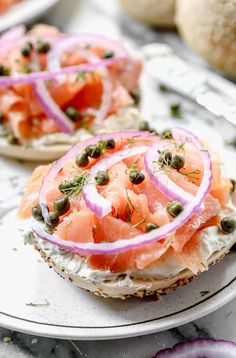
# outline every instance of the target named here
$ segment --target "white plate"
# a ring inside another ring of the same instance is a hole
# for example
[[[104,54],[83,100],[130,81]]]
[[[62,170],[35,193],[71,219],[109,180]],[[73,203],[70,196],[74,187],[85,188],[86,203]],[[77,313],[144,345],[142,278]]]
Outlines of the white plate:
[[[75,287],[71,284],[63,280],[40,259],[40,255],[29,246],[24,245],[20,236],[15,227],[15,210],[2,217],[0,231],[0,270],[1,274],[0,317],[0,325],[16,330],[32,334],[52,337],[78,339],[107,339],[141,335],[163,330],[186,323],[209,313],[236,297],[236,252],[232,252],[219,264],[211,268],[209,272],[203,274],[193,282],[185,287],[180,288],[158,301],[135,299],[129,299],[125,301],[110,299],[101,299]],[[50,305],[33,307],[26,305],[31,303],[40,304],[46,302]],[[204,290],[209,292],[203,297]]]
[[[0,159],[1,174],[0,178],[0,325],[13,329],[33,334],[52,337],[78,339],[110,339],[141,335],[159,331],[183,324],[201,317],[221,307],[236,296],[236,252],[232,252],[224,258],[222,262],[213,267],[207,272],[201,275],[193,282],[172,292],[158,301],[135,299],[129,299],[125,301],[98,298],[76,287],[62,279],[44,263],[37,252],[32,247],[24,245],[18,232],[14,209],[17,207],[18,197],[12,197],[12,193],[21,191],[24,182],[32,169],[32,163],[24,164],[5,159]],[[168,115],[169,96],[157,92],[157,85],[150,82],[149,78],[144,74],[141,84],[143,95],[143,102],[142,111],[157,129],[165,128],[177,124]],[[210,127],[204,122],[204,118],[208,121],[211,116],[184,102],[185,113],[184,120],[176,120],[179,126],[188,126],[200,135],[205,134],[220,150],[221,146],[221,139],[220,134],[227,138],[229,134],[233,135],[232,127],[225,123],[215,121],[215,127]],[[228,163],[235,163],[235,152],[227,152]],[[48,306],[27,306],[28,303],[39,304],[49,302]],[[236,171],[231,164],[227,167],[235,175]],[[1,199],[9,196],[9,200],[1,204]]]
[[[32,21],[41,16],[45,13],[56,4],[60,0],[24,0],[21,2],[13,6],[6,12],[2,15],[0,15],[0,32],[4,31],[13,26],[23,23],[25,24]]]

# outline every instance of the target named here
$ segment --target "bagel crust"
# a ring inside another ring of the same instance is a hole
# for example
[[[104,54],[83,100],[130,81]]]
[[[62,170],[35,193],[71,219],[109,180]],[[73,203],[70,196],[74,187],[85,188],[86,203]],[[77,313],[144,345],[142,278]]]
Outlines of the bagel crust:
[[[176,8],[176,24],[181,35],[188,45],[201,55],[212,65],[227,75],[236,78],[236,0],[178,0]]]

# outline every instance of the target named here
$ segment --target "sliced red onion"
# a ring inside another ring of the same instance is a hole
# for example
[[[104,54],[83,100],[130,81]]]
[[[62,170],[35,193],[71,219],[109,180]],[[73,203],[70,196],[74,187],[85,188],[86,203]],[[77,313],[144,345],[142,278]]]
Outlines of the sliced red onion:
[[[169,178],[164,172],[158,162],[160,155],[159,151],[161,151],[164,149],[162,143],[157,143],[150,148],[145,157],[145,168],[154,184],[155,184],[160,191],[170,199],[179,201],[183,204],[189,203],[188,202],[193,199],[193,195],[187,192],[180,187]],[[174,139],[177,143],[185,143],[186,141],[190,142],[198,149],[202,159],[205,163],[209,170],[211,170],[211,161],[209,152],[205,149],[199,139],[195,135],[184,129],[178,128],[172,129],[172,135]],[[204,207],[204,203],[201,206],[202,210]],[[157,169],[157,173],[155,173],[155,168]]]
[[[70,66],[59,69],[58,70],[48,71],[35,72],[27,74],[15,74],[12,76],[0,76],[0,87],[6,86],[10,86],[20,84],[30,83],[35,82],[41,80],[46,80],[53,79],[57,76],[65,74],[66,75],[73,74],[86,71],[91,71],[97,69],[101,67],[110,65],[124,60],[126,58],[123,56],[119,56],[108,59],[103,59],[98,62],[94,63],[88,63],[74,66]]]
[[[160,157],[159,151],[163,150],[163,143],[157,143],[152,146],[147,152],[145,158],[145,169],[151,179],[155,185],[158,189],[160,191],[166,196],[170,199],[179,201],[183,204],[189,203],[193,197],[193,195],[187,192],[180,187],[170,179],[168,175],[164,172],[162,166],[161,168],[161,163],[157,163]]]
[[[157,353],[154,358],[198,358],[202,357],[207,358],[236,358],[236,344],[232,342],[224,340],[219,340],[200,338],[198,339],[177,344],[171,349],[165,349]]]
[[[125,49],[121,43],[117,41],[109,39],[104,36],[95,34],[79,34],[81,35],[71,36],[57,43],[50,52],[48,56],[48,68],[50,72],[56,69],[60,69],[61,65],[60,64],[60,56],[62,53],[70,48],[80,45],[86,46],[90,44],[97,45],[115,52],[115,57],[119,56],[126,57],[127,53]]]
[[[94,181],[94,177],[98,171],[107,171],[113,164],[117,163],[126,158],[136,155],[145,153],[149,147],[143,146],[138,147],[128,148],[118,152],[116,152],[105,158],[97,162],[92,168],[89,172],[89,178],[93,182],[88,184],[83,188],[83,196],[85,200],[87,206],[99,217],[103,217],[108,214],[112,211],[112,206],[110,201],[106,199],[100,194],[98,192],[96,187],[96,183]]]
[[[34,84],[34,89],[35,95],[41,106],[49,119],[53,119],[63,133],[72,133],[75,127],[74,124],[65,114],[57,104],[52,97],[46,86],[43,81],[39,81],[35,83]]]
[[[55,234],[51,235],[44,230],[43,228],[36,224],[32,228],[35,234],[40,238],[59,246],[66,250],[83,254],[91,254],[98,255],[103,254],[107,255],[114,254],[144,246],[161,240],[173,234],[178,229],[184,225],[200,207],[209,191],[212,179],[212,171],[210,158],[208,152],[204,150],[202,153],[205,153],[203,157],[204,171],[203,178],[197,192],[190,202],[188,202],[181,213],[171,222],[162,226],[159,228],[148,233],[139,235],[133,238],[120,240],[110,243],[78,243],[67,241],[62,244],[61,239],[57,236]],[[52,167],[48,174],[44,179],[40,193],[40,203],[46,203],[46,193],[50,186],[50,184],[63,166],[66,161],[82,150],[86,145],[94,144],[101,139],[106,139],[119,136],[123,136],[119,133],[105,134],[102,138],[93,138],[85,142],[79,143],[76,145]],[[174,129],[175,136],[182,136],[186,139],[197,145],[200,143],[199,139],[189,132],[182,129]],[[146,135],[143,132],[142,135]]]

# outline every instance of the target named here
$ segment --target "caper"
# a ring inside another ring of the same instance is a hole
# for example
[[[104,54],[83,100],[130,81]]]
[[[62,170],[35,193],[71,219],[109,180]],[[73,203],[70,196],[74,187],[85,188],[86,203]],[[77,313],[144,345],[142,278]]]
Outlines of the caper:
[[[2,112],[0,112],[0,124],[3,124],[4,118],[4,116]]]
[[[46,54],[50,49],[50,44],[47,42],[40,40],[39,40],[36,47],[37,48],[37,52],[41,54]]]
[[[33,218],[39,221],[43,221],[44,219],[43,217],[41,208],[39,204],[35,206],[32,209],[32,214]]]
[[[59,216],[57,212],[52,212],[50,213],[49,213],[46,219],[46,225],[51,229],[58,225],[59,221]]]
[[[220,224],[221,230],[225,233],[233,233],[235,231],[236,227],[236,219],[232,217],[231,217],[227,216],[229,217],[225,217],[221,220]]]
[[[69,210],[70,206],[70,202],[68,197],[66,196],[62,196],[64,197],[59,198],[54,201],[53,206],[55,211],[59,216],[64,214]]]
[[[108,139],[106,142],[106,148],[111,150],[115,148],[116,144],[114,139]]]
[[[160,227],[156,224],[154,223],[148,223],[146,226],[146,232],[149,232],[158,228]]]
[[[12,134],[14,133],[9,133],[7,137],[7,139],[8,143],[12,145],[15,144],[15,145],[18,144],[18,139]]]
[[[147,121],[141,121],[139,125],[139,130],[142,131],[149,131],[150,129],[149,125]]]
[[[92,145],[88,146],[85,150],[85,151],[88,157],[90,157],[96,159],[100,157],[101,155],[101,149],[99,145]]]
[[[104,59],[108,59],[114,57],[114,52],[110,50],[109,50],[105,51],[105,52],[103,56]]]
[[[172,159],[171,162],[171,166],[176,169],[179,170],[184,167],[185,161],[184,157],[179,155],[175,155]]]
[[[177,217],[184,209],[181,203],[177,201],[172,201],[168,203],[167,210],[169,214],[173,217]]]
[[[180,104],[176,102],[177,103],[174,103],[170,104],[170,113],[172,117],[180,117],[181,115],[181,109]]]
[[[110,180],[110,178],[108,174],[109,173],[107,173],[103,171],[98,171],[95,177],[95,180],[98,185],[103,186],[108,184]]]
[[[29,57],[31,53],[31,51],[33,47],[31,42],[28,42],[22,47],[21,52],[22,56],[27,57]]]
[[[9,76],[10,74],[10,69],[7,67],[1,64],[0,65],[0,76]]]
[[[172,153],[168,151],[164,151],[162,152],[161,153],[159,158],[159,162],[165,164],[165,165],[169,165],[171,163],[172,157]]]
[[[80,167],[86,167],[89,163],[88,155],[84,152],[85,153],[81,153],[76,156],[76,164]]]
[[[134,170],[130,172],[129,176],[129,180],[130,180],[132,184],[137,185],[141,183],[145,180],[145,177],[143,173],[142,173],[138,170]]]
[[[66,108],[65,111],[66,114],[71,120],[76,121],[80,119],[81,117],[80,113],[79,112],[75,107],[71,106],[70,106]]]
[[[167,129],[163,131],[161,135],[161,138],[164,139],[172,139],[173,137],[172,138],[172,133],[170,129]]]

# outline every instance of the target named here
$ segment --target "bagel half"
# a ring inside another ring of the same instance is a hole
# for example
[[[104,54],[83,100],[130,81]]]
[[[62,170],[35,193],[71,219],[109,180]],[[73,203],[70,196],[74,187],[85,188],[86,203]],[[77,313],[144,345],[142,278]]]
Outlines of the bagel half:
[[[155,273],[156,264],[160,267],[163,262],[174,260],[171,256],[163,261],[160,259],[155,263],[143,270],[115,273],[99,270],[94,270],[89,267],[85,259],[73,253],[69,253],[43,240],[39,239],[30,231],[24,230],[23,234],[26,242],[34,245],[50,268],[52,268],[62,277],[81,288],[91,292],[97,296],[125,299],[133,296],[141,298],[146,296],[155,295],[158,297],[167,293],[172,289],[185,285],[193,280],[196,276],[205,271],[207,271],[209,266],[213,265],[222,260],[236,242],[236,232],[229,234],[222,233],[218,227],[214,226],[200,230],[203,234],[202,247],[204,255],[207,265],[203,266],[201,271],[194,273],[187,268],[181,267],[173,270],[173,274]],[[222,216],[229,215],[236,217],[236,192],[234,191],[231,202],[227,208],[219,214]],[[208,243],[208,230],[209,230],[210,241]],[[213,247],[209,249],[213,241],[214,243]]]

